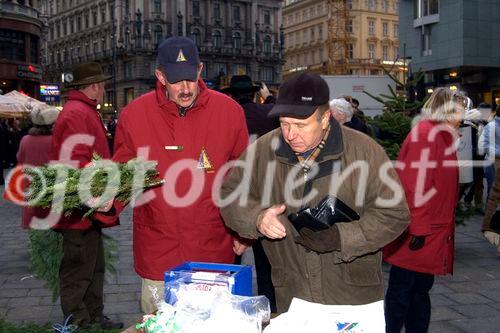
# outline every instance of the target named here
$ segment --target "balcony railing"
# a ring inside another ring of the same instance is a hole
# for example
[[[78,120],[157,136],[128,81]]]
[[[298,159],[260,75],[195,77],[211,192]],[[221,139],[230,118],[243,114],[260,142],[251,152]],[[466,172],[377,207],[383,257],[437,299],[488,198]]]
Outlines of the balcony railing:
[[[39,19],[39,12],[35,9],[31,7],[22,5],[17,3],[4,1],[0,1],[0,12],[4,12],[8,13],[19,14],[30,17],[30,18]]]

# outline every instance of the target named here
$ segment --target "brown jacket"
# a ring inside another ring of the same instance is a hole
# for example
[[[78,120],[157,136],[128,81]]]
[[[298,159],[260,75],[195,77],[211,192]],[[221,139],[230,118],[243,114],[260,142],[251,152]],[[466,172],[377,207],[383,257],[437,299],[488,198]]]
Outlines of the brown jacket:
[[[383,281],[381,269],[381,248],[401,234],[409,222],[409,213],[399,180],[392,166],[388,167],[389,182],[383,182],[379,176],[380,165],[389,161],[383,149],[369,137],[331,121],[331,130],[325,146],[316,160],[319,171],[314,176],[314,168],[305,176],[291,148],[284,142],[279,128],[262,137],[250,146],[241,157],[239,161],[250,161],[243,167],[234,167],[221,187],[221,212],[226,225],[244,237],[255,239],[262,236],[256,229],[257,216],[263,210],[273,205],[285,203],[287,207],[285,216],[307,206],[313,207],[328,194],[334,195],[356,210],[362,218],[358,221],[337,224],[341,240],[341,251],[323,254],[308,251],[293,240],[299,235],[286,218],[287,236],[280,240],[264,239],[262,243],[272,267],[272,279],[276,292],[278,313],[286,311],[293,297],[325,304],[364,304],[383,299]],[[397,188],[402,197],[388,209],[374,204],[377,198],[391,199],[395,191],[388,186],[392,182],[392,188]],[[311,194],[315,194],[311,200],[303,200],[306,176],[311,180]],[[360,167],[349,173],[348,168],[354,163],[364,164],[367,169],[364,177]],[[243,194],[228,204],[224,202],[235,189]],[[360,183],[366,183],[366,191],[361,184],[357,195],[361,197],[360,205],[355,205],[357,188]],[[338,177],[348,174],[342,182]],[[339,186],[336,192],[331,186]],[[295,177],[289,175],[295,171]]]

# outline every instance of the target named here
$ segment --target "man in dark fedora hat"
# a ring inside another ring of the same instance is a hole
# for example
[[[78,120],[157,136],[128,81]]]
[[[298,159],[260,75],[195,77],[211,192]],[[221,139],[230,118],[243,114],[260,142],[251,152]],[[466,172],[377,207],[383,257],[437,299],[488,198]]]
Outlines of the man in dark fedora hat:
[[[221,90],[221,92],[228,94],[234,98],[242,107],[245,113],[246,122],[248,131],[252,139],[256,139],[274,129],[279,127],[279,121],[275,118],[269,118],[268,115],[274,104],[260,104],[257,100],[257,93],[264,89],[268,89],[263,84],[259,85],[254,84],[251,78],[247,75],[235,75],[231,77],[229,86]],[[258,294],[264,295],[269,299],[272,313],[276,312],[275,295],[274,288],[271,279],[271,268],[266,255],[262,247],[261,241],[257,239],[252,246],[255,264]]]
[[[263,89],[262,83],[259,85],[254,84],[251,78],[247,75],[236,75],[231,78],[229,86],[221,90],[224,93],[228,94],[234,98],[244,109],[247,126],[250,135],[258,137],[280,126],[276,118],[268,118],[267,116],[274,104],[260,104],[257,100],[257,93]]]
[[[60,265],[60,289],[61,305],[65,318],[71,317],[71,321],[77,325],[83,327],[95,324],[99,325],[103,328],[122,328],[124,324],[112,321],[107,317],[103,315],[103,291],[105,267],[102,236],[102,228],[112,226],[119,223],[107,224],[97,223],[73,213],[71,216],[62,216],[53,229],[60,232],[63,237],[63,258]],[[54,126],[52,143],[53,147],[53,155],[51,159],[77,167],[82,167],[91,162],[94,152],[105,159],[111,158],[107,140],[106,131],[100,115],[97,110],[97,105],[103,103],[105,88],[105,82],[111,78],[103,73],[101,66],[97,63],[87,63],[78,65],[74,68],[67,86],[70,90],[65,104]]]

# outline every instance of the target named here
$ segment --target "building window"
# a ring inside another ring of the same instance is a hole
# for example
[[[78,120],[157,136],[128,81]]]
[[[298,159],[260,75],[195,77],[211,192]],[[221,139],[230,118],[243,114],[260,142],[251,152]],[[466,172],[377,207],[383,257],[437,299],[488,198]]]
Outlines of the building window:
[[[227,73],[227,64],[225,63],[216,63],[218,62],[214,63],[213,72],[213,76],[221,78],[221,77],[226,75]]]
[[[106,11],[105,7],[101,9],[101,24],[102,24],[106,22]]]
[[[128,61],[127,62],[123,62],[123,74],[124,78],[132,78],[132,62]]]
[[[98,12],[94,11],[92,13],[93,26],[97,26],[98,22],[97,24],[97,13]]]
[[[162,42],[163,38],[163,31],[161,26],[159,25],[158,24],[155,28],[154,33],[154,43],[156,47]]]
[[[419,18],[435,14],[439,14],[439,0],[414,0],[414,18]]]
[[[101,41],[101,50],[104,51],[107,49],[107,40],[105,35],[103,35]]]
[[[124,100],[125,105],[126,105],[131,102],[134,98],[134,88],[132,87],[130,88],[126,88],[125,87],[124,92],[125,102]]]
[[[372,11],[375,10],[375,0],[365,0],[365,7]]]
[[[387,0],[383,0],[382,3],[383,10],[384,12],[388,12],[389,10],[389,1]]]
[[[197,0],[193,0],[192,4],[192,8],[193,16],[195,17],[199,17],[200,15],[200,2]]]
[[[242,45],[241,40],[241,34],[238,32],[234,32],[232,38],[233,36],[233,45],[234,49],[239,50],[240,50]]]
[[[153,9],[154,7],[154,12],[157,13],[161,13],[162,9],[161,8],[161,0],[154,0]]]
[[[31,34],[29,35],[30,37],[30,61],[37,64],[39,63],[39,37]]]
[[[87,12],[85,15],[84,13],[85,27],[87,30],[89,27],[89,15]]]
[[[346,22],[346,31],[349,33],[353,33],[353,21],[352,19],[348,19]]]
[[[399,26],[398,24],[394,24],[393,29],[393,33],[394,37],[398,37],[399,35]]]
[[[74,32],[74,21],[72,17],[69,21],[69,25],[70,29],[69,29],[71,34],[75,33]]]
[[[346,3],[348,9],[352,9],[353,7],[352,0],[347,0]]]
[[[399,58],[399,51],[398,47],[394,47],[393,50],[394,58],[397,59]]]
[[[387,22],[383,22],[383,35],[384,37],[388,37],[388,24]]]
[[[233,75],[243,75],[247,74],[247,65],[242,63],[236,63],[234,64],[233,65]]]
[[[269,83],[274,82],[274,68],[271,66],[264,66],[262,67],[261,68],[261,80]]]
[[[271,37],[267,35],[268,36],[265,36],[263,43],[263,49],[264,53],[271,53]]]
[[[318,35],[320,40],[323,40],[323,32],[322,25],[319,25],[318,30]]]
[[[98,53],[98,43],[99,42],[95,41],[93,43],[93,51],[94,55]]]
[[[81,18],[82,17],[78,16],[76,22],[77,22],[76,31],[80,31],[82,30],[81,23]]]
[[[382,58],[384,59],[382,60],[386,60],[384,61],[388,60],[388,46],[384,46],[382,47],[383,53]]]
[[[213,16],[215,20],[220,20],[221,18],[220,3],[214,3],[213,6]]]
[[[368,20],[368,34],[370,35],[374,35],[375,33],[375,21],[373,20]]]
[[[220,48],[222,45],[222,36],[220,31],[216,30],[215,30],[213,34],[213,40],[215,49],[216,48]]]
[[[198,47],[201,46],[201,33],[199,29],[195,28],[192,32],[192,39],[194,42]]]
[[[64,20],[62,24],[63,30],[63,36],[66,36],[67,34],[67,22],[65,21]]]
[[[354,57],[354,51],[353,44],[347,44],[347,56],[349,59],[353,59]]]
[[[314,41],[315,39],[315,27],[311,27],[310,33],[310,37],[311,41]]]
[[[265,10],[264,13],[264,24],[268,24],[267,25],[271,24],[271,12],[269,10]]]
[[[431,42],[431,30],[430,26],[425,26],[424,28],[424,32],[422,35],[422,55],[424,56],[428,56],[432,55]]]
[[[233,6],[233,18],[234,22],[240,22],[241,18],[240,17],[240,7],[238,6]]]
[[[369,44],[368,45],[368,55],[369,59],[375,59],[375,44],[371,43]]]

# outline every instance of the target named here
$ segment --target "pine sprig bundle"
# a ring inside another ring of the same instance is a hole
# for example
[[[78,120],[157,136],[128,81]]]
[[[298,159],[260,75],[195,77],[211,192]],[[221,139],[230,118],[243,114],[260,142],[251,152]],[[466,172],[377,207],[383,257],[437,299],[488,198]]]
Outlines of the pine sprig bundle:
[[[61,164],[48,164],[43,166],[23,169],[24,174],[29,177],[30,183],[26,198],[29,206],[46,208],[50,207],[57,212],[64,213],[67,217],[75,211],[86,211],[83,217],[88,217],[99,207],[114,198],[127,204],[146,189],[161,185],[164,181],[159,178],[159,174],[156,168],[157,162],[135,159],[131,160],[126,163],[117,163],[107,160],[103,160],[95,154],[92,163],[82,169],[77,169]],[[92,207],[87,207],[92,200]]]

